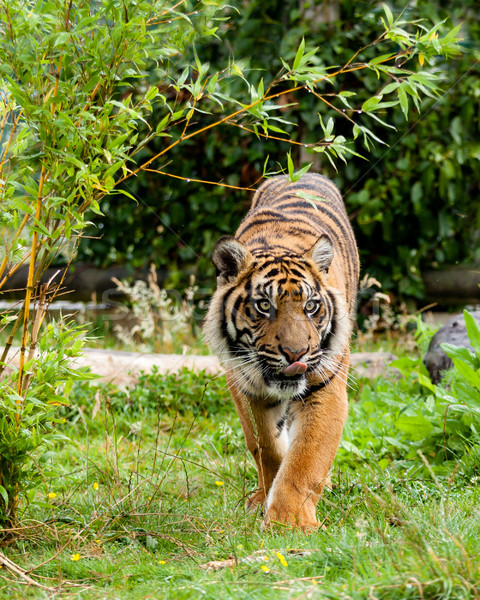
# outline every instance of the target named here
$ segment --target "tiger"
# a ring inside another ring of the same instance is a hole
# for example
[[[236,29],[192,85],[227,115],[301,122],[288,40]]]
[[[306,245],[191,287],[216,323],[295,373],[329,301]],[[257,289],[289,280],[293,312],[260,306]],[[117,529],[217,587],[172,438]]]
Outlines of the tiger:
[[[308,172],[295,181],[284,175],[275,176],[264,181],[254,194],[250,209],[233,236],[223,236],[216,243],[211,257],[217,273],[217,286],[212,296],[204,323],[205,340],[224,366],[228,385],[241,423],[247,447],[254,459],[258,474],[258,486],[246,502],[246,509],[263,513],[263,527],[271,527],[276,523],[294,527],[306,533],[319,527],[315,512],[322,490],[329,481],[329,474],[339,446],[348,411],[347,389],[350,360],[350,340],[354,321],[359,274],[359,255],[353,231],[340,192],[331,180],[319,174]]]

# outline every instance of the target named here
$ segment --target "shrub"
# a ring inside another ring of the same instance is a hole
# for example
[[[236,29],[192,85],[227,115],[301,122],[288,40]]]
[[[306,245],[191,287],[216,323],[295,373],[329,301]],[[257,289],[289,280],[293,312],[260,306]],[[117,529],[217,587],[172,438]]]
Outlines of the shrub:
[[[381,378],[373,384],[368,383],[362,388],[358,401],[352,403],[352,413],[347,425],[342,446],[348,453],[369,461],[379,461],[381,467],[386,467],[393,458],[409,461],[417,459],[419,450],[425,455],[437,473],[449,472],[452,463],[460,462],[466,470],[479,470],[475,460],[480,448],[480,327],[472,316],[465,310],[465,317],[469,339],[474,351],[445,344],[442,346],[455,364],[439,385],[432,384],[421,358],[403,357],[390,364],[399,371],[399,377]]]

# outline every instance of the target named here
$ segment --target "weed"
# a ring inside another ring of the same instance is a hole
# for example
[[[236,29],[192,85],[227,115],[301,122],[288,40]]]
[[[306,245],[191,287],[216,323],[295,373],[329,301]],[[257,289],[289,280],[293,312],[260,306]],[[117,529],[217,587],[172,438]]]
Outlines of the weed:
[[[146,282],[141,279],[131,283],[113,278],[113,282],[117,285],[118,290],[127,297],[133,319],[133,323],[114,325],[114,332],[122,343],[141,351],[167,353],[184,352],[196,344],[197,337],[194,327],[195,323],[194,316],[195,307],[193,301],[196,289],[193,277],[190,283],[190,287],[185,290],[183,297],[173,289],[169,292],[159,286],[155,267],[152,265]]]

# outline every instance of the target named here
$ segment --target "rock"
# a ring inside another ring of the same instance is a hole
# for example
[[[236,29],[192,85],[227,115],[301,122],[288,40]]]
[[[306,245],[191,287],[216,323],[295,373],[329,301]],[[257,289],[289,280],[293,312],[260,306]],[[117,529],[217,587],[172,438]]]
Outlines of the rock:
[[[439,383],[442,377],[442,371],[450,369],[453,365],[452,361],[441,348],[441,344],[448,343],[458,347],[466,347],[473,350],[468,338],[463,314],[459,314],[451,318],[439,329],[430,342],[428,350],[424,357],[423,361],[429,373],[431,379],[433,383]],[[480,325],[480,309],[470,313]]]
[[[350,373],[353,379],[365,377],[371,379],[373,379],[381,375],[388,376],[394,376],[399,373],[393,367],[389,367],[389,364],[397,358],[394,354],[387,352],[352,352],[350,356],[351,364],[351,368]]]

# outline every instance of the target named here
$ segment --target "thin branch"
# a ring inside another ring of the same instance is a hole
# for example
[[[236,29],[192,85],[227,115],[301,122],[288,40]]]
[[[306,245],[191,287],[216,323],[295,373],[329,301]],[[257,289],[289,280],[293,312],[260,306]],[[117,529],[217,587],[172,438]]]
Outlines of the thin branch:
[[[129,172],[117,181],[115,185],[117,186],[127,179],[141,171],[145,171],[153,162],[171,150],[182,142],[204,133],[241,115],[258,105],[305,88],[305,83],[289,89],[267,95],[265,94],[260,98],[226,116],[187,135],[182,134],[179,138],[134,170]],[[374,42],[358,50],[346,64],[339,69],[312,82],[312,84],[317,84],[334,78],[339,75],[369,68],[369,63],[360,63],[349,68],[356,56],[365,49],[379,42],[384,37],[382,36]],[[381,64],[393,60],[399,55],[406,55],[411,54],[414,50],[403,50],[392,57],[383,60],[376,64]]]
[[[27,575],[26,571],[7,558],[4,554],[0,552],[0,564],[15,574],[23,580],[28,584],[46,591],[52,592],[56,592],[57,588],[45,586],[39,583],[28,575]]]
[[[159,174],[177,179],[183,180],[187,182],[193,182],[211,185],[240,190],[247,191],[255,191],[255,189],[253,188],[236,186],[222,183],[192,178],[188,178],[181,176],[176,175],[159,170],[151,169],[143,169],[147,172],[150,172]]]
[[[35,269],[35,261],[37,253],[38,233],[34,228],[32,236],[32,243],[27,283],[25,300],[24,301],[24,312],[23,329],[20,352],[20,363],[18,377],[17,393],[21,397],[23,388],[23,379],[27,339],[29,318],[30,314],[30,305],[33,289],[33,281]],[[43,194],[43,187],[47,173],[44,164],[42,166],[36,205],[36,213],[35,218],[36,222],[40,221]],[[17,424],[19,426],[20,418],[20,410],[16,414]],[[19,410],[21,407],[21,400],[18,398],[17,403]]]

